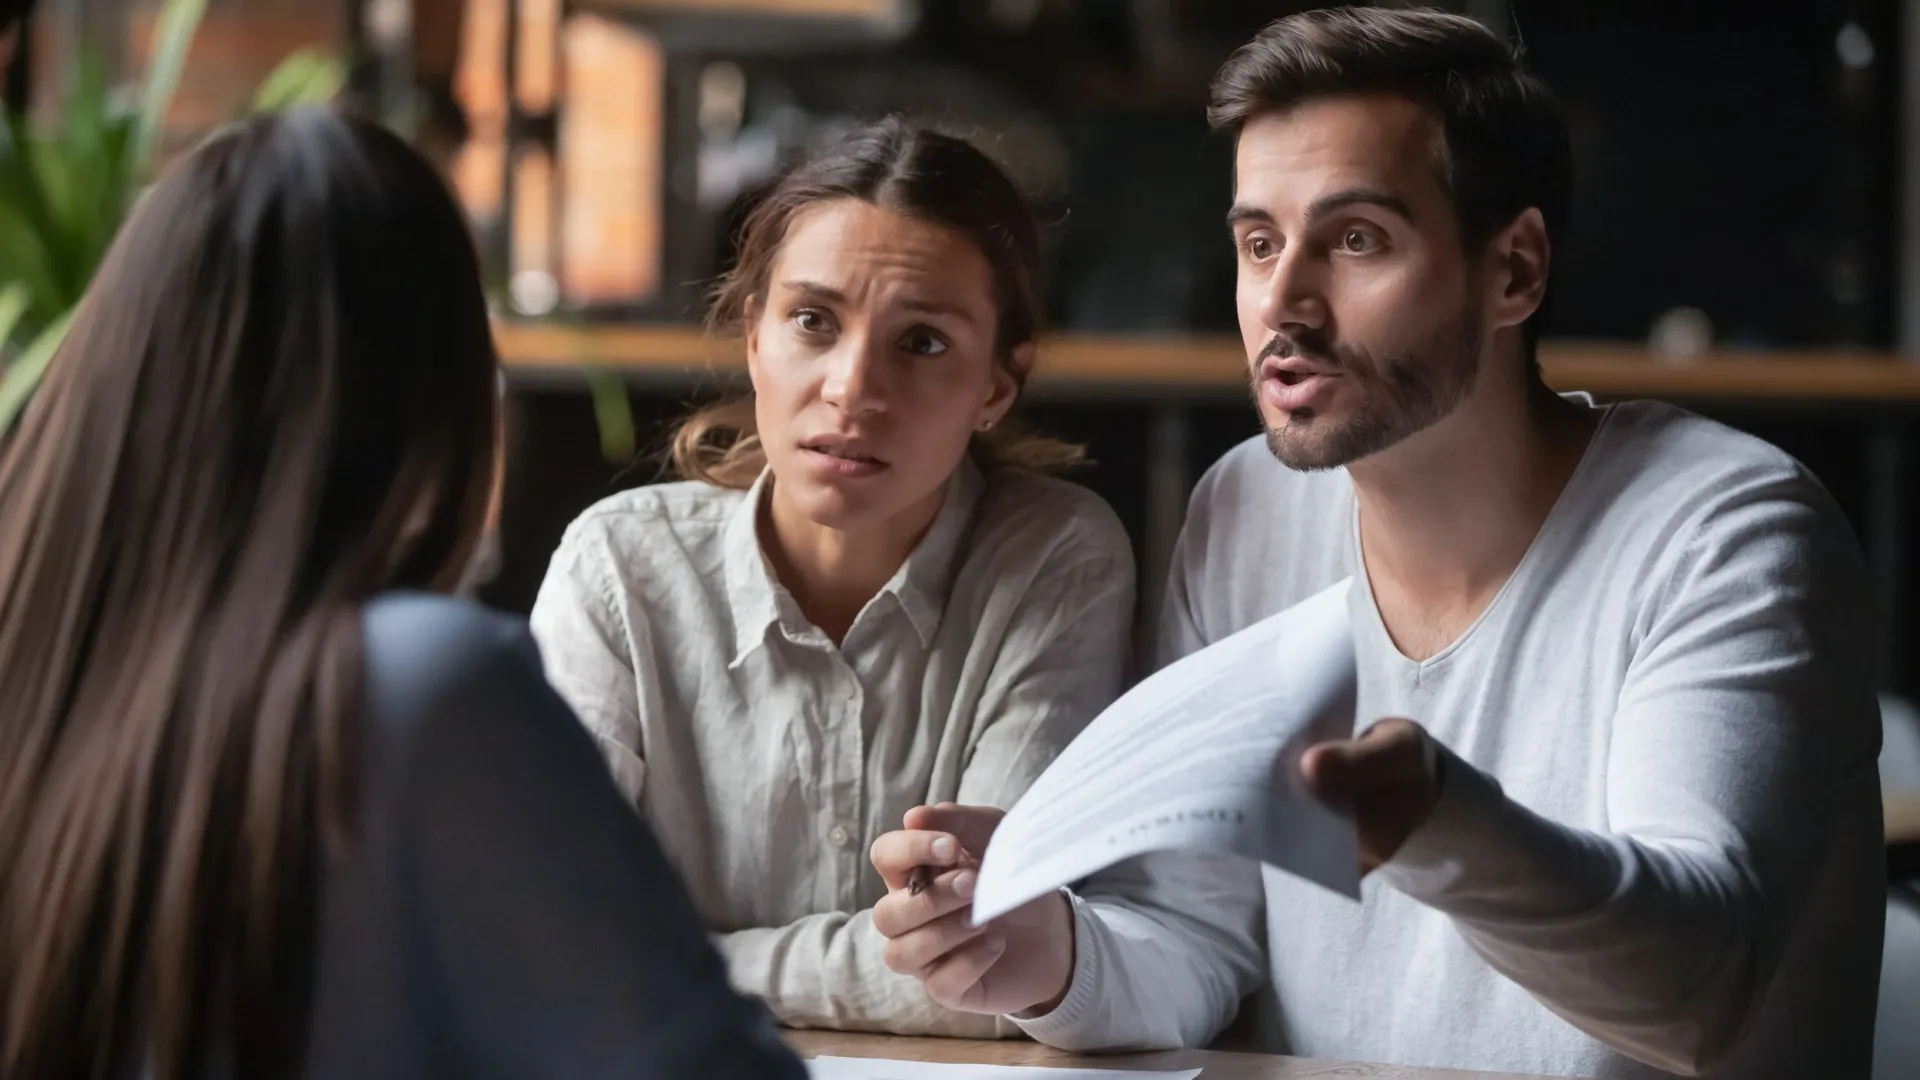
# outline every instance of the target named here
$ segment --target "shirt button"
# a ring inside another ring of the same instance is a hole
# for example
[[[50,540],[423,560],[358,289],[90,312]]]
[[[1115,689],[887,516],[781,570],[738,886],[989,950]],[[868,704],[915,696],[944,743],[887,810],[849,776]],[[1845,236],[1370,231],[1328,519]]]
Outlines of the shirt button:
[[[841,847],[847,847],[852,838],[851,833],[843,826],[836,825],[830,830],[828,837],[832,844]]]

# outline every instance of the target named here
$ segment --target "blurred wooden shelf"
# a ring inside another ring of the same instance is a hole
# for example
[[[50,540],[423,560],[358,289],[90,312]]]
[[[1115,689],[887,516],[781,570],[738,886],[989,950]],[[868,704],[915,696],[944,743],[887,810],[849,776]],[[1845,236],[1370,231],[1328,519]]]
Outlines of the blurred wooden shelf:
[[[594,6],[607,10],[622,10],[638,14],[706,14],[735,16],[740,15],[861,18],[890,18],[896,16],[900,0],[592,0]]]
[[[1893,791],[1884,794],[1886,842],[1889,846],[1908,844],[1920,845],[1920,791],[1912,792]]]
[[[1542,346],[1542,365],[1551,386],[1609,397],[1636,396],[1691,399],[1920,404],[1920,363],[1904,362],[1890,353],[1861,351],[1725,351],[1685,360],[1658,358],[1632,346],[1550,340]],[[1246,382],[1244,355],[1237,339],[1220,336],[1100,336],[1068,334],[1043,341],[1035,387],[1054,394],[1120,392],[1205,396],[1242,393]],[[743,365],[737,344],[710,340],[692,326],[571,326],[549,323],[498,322],[495,338],[503,361],[513,372],[567,374],[612,367],[640,379],[687,381],[739,373]]]

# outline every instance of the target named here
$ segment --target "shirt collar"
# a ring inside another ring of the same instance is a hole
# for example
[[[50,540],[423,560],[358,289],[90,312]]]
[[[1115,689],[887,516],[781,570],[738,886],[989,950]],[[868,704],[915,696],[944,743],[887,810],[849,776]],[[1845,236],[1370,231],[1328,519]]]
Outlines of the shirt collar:
[[[726,526],[723,557],[726,589],[733,619],[735,652],[729,666],[737,666],[764,642],[769,629],[779,624],[786,635],[797,640],[819,634],[808,623],[788,591],[778,581],[759,541],[758,518],[771,487],[771,471],[765,469],[735,508]],[[980,469],[969,457],[963,459],[950,478],[942,508],[927,533],[874,601],[890,596],[904,612],[924,647],[930,646],[942,618],[961,550],[986,482]]]
[[[767,631],[779,621],[778,584],[761,548],[758,536],[759,511],[770,488],[770,470],[764,469],[735,507],[726,527],[723,558],[726,592],[731,609],[735,635],[735,654],[728,667],[735,667],[764,642]]]
[[[887,585],[881,591],[881,595],[893,595],[913,625],[923,647],[929,647],[941,621],[963,548],[985,485],[983,475],[970,456],[964,456],[948,482],[945,500],[932,526]]]

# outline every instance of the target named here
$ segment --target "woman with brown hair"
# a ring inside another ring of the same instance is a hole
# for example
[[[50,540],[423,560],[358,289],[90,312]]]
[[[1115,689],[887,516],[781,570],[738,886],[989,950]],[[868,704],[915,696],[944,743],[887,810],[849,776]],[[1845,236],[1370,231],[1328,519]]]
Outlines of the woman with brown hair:
[[[477,264],[461,215],[429,165],[380,128],[317,109],[253,121],[212,139],[148,192],[110,251],[41,390],[0,452],[0,1077],[529,1077],[799,1077],[762,1011],[735,996],[661,850],[624,805],[576,720],[546,685],[524,626],[448,596],[480,540],[496,470],[496,365]]]
[[[1039,304],[1037,227],[1023,199],[993,162],[968,143],[892,120],[859,130],[783,178],[747,218],[737,264],[718,289],[713,322],[742,334],[754,394],[695,415],[678,434],[674,458],[685,482],[628,490],[576,520],[554,558],[532,618],[551,680],[592,729],[627,795],[645,815],[683,875],[739,986],[791,1025],[979,1036],[1012,1033],[1011,1024],[934,1007],[915,980],[887,971],[869,910],[885,889],[866,861],[867,846],[916,806],[950,800],[1008,806],[1120,688],[1135,591],[1130,542],[1110,509],[1091,492],[1041,473],[1076,460],[1075,447],[1010,432],[1004,422],[1033,363]]]

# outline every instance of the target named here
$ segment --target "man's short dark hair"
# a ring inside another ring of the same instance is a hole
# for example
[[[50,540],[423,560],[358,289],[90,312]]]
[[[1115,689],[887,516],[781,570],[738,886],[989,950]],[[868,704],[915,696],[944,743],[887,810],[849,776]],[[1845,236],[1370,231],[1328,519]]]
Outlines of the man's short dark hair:
[[[1438,176],[1454,207],[1464,242],[1472,252],[1529,207],[1539,208],[1556,255],[1567,216],[1573,175],[1571,142],[1566,122],[1550,89],[1523,67],[1521,51],[1469,17],[1435,10],[1343,7],[1303,12],[1276,20],[1233,54],[1214,77],[1208,116],[1213,128],[1236,135],[1254,116],[1326,97],[1372,94],[1398,95],[1435,111],[1444,126]],[[1527,353],[1532,358],[1544,307],[1522,327]]]

